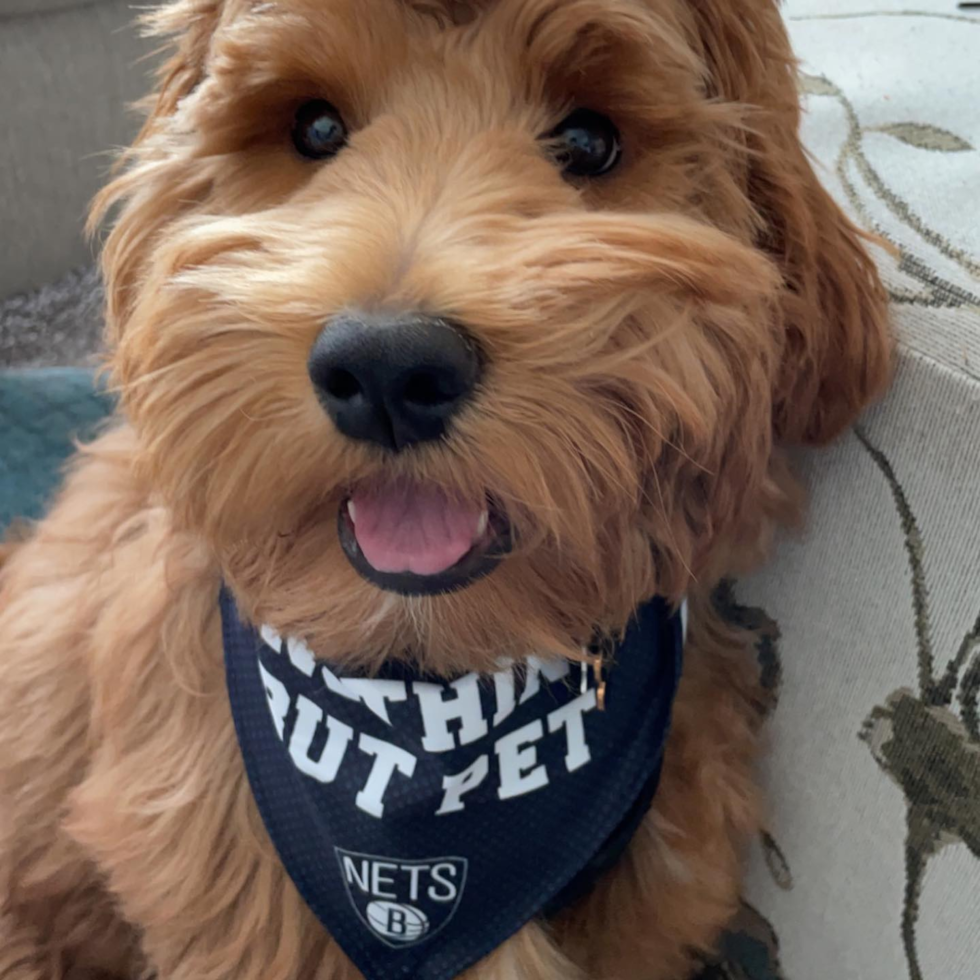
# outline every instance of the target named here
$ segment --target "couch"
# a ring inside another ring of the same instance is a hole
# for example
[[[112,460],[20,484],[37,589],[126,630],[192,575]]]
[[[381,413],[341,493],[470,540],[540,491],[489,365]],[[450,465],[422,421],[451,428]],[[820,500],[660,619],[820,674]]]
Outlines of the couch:
[[[759,630],[759,657],[772,697],[764,775],[771,803],[768,827],[752,854],[744,904],[716,962],[705,964],[703,980],[974,980],[980,976],[980,255],[980,113],[976,109],[980,15],[938,0],[841,0],[788,0],[784,11],[802,64],[801,86],[808,108],[803,134],[828,185],[852,216],[893,243],[896,253],[878,252],[899,339],[898,375],[890,395],[832,448],[798,454],[812,500],[807,530],[779,540],[772,563],[759,574],[721,589],[718,600],[731,618]],[[92,342],[77,342],[97,320],[98,284],[91,271],[70,271],[90,256],[79,235],[80,214],[103,169],[94,155],[131,132],[120,107],[141,89],[140,41],[121,29],[131,12],[115,0],[0,0],[0,124],[5,135],[0,155],[0,350],[9,372],[0,375],[0,519],[39,512],[74,433],[103,415],[107,403],[84,374],[62,368],[85,360]]]

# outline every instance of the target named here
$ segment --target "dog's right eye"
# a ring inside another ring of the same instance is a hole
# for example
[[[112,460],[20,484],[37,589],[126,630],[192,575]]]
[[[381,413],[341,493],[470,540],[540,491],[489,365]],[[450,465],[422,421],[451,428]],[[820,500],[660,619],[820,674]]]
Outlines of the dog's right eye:
[[[619,130],[608,117],[589,109],[579,108],[566,117],[546,138],[552,146],[555,159],[566,175],[588,177],[598,177],[611,171],[618,163],[622,154]]]
[[[332,157],[342,149],[347,142],[348,134],[347,129],[339,112],[332,104],[323,100],[313,100],[302,105],[297,111],[292,132],[293,143],[300,154],[306,157],[317,160]]]

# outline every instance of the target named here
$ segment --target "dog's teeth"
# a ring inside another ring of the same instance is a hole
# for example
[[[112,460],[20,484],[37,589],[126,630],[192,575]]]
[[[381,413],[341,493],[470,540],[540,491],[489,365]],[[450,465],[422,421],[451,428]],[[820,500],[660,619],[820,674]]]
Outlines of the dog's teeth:
[[[485,534],[488,526],[488,511],[484,510],[478,519],[476,529],[476,537],[479,538]]]
[[[348,500],[347,505],[347,510],[349,517],[352,522],[356,522],[356,509],[353,500]]]

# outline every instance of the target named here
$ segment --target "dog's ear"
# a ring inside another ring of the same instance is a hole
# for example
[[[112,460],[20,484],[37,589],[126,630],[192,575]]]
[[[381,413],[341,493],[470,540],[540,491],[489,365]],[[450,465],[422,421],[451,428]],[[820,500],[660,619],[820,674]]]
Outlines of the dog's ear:
[[[784,356],[772,395],[775,437],[788,442],[823,442],[836,436],[870,402],[882,393],[891,375],[892,346],[887,320],[887,298],[873,262],[864,247],[868,240],[846,217],[820,183],[798,138],[800,114],[796,67],[776,0],[690,0],[698,43],[708,71],[710,96],[750,107],[744,138],[749,152],[746,167],[747,193],[761,221],[759,243],[777,263],[785,282],[781,304],[785,335]]]
[[[147,117],[139,134],[119,160],[114,178],[94,199],[87,228],[92,235],[114,206],[122,205],[117,220],[103,247],[101,262],[107,298],[106,339],[111,349],[117,344],[123,332],[133,294],[133,286],[145,272],[146,245],[186,203],[195,199],[208,180],[205,169],[181,158],[167,132],[169,120],[204,78],[210,44],[221,19],[238,0],[174,0],[145,14],[140,23],[147,36],[165,38],[165,51],[170,51],[157,70],[154,92],[141,103]]]
[[[203,78],[210,43],[227,0],[176,0],[156,9],[142,18],[142,23],[149,36],[173,38],[171,56],[165,60],[158,71],[156,91],[148,101],[147,128],[159,117],[172,114],[180,100],[190,93]]]

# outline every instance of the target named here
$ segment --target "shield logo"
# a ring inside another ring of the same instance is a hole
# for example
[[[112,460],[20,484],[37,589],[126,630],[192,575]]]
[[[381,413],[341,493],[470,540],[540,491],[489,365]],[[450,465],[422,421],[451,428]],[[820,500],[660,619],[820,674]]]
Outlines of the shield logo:
[[[405,859],[366,854],[335,847],[340,873],[348,896],[359,918],[374,938],[392,948],[406,948],[427,940],[442,930],[454,915],[463,894],[467,872],[467,859],[458,857],[442,857],[427,859]]]

